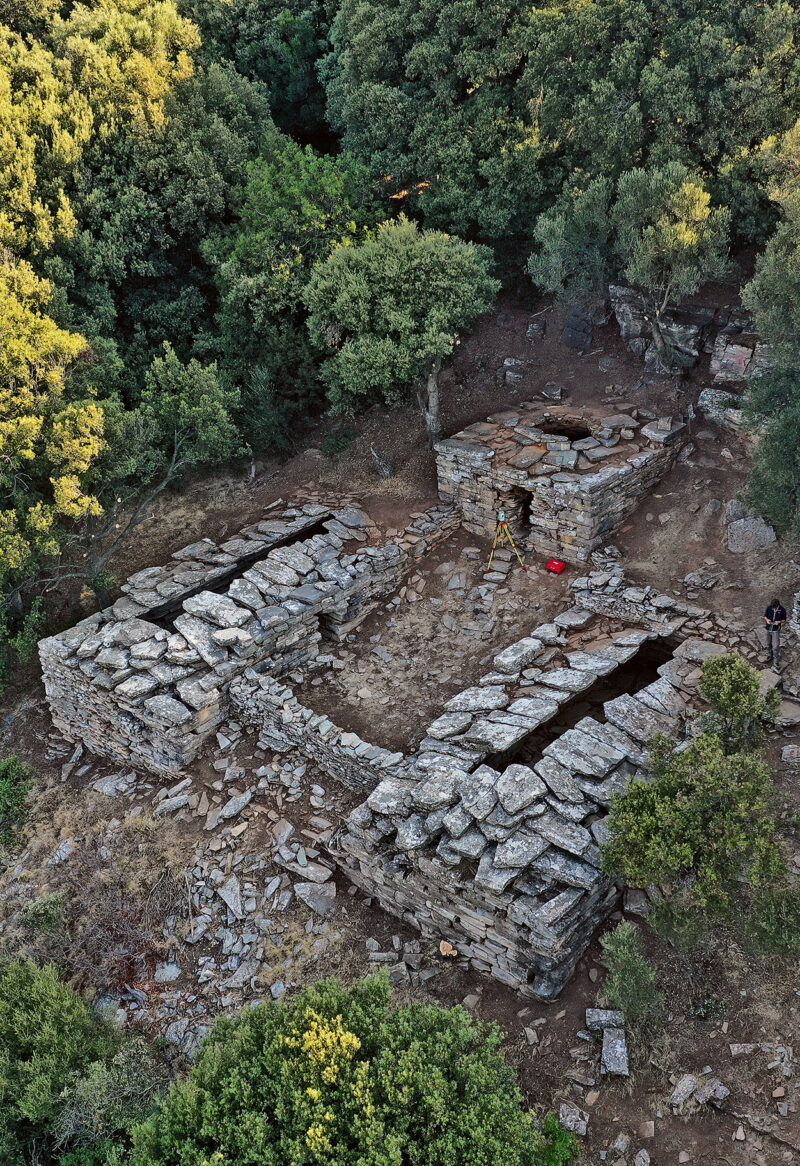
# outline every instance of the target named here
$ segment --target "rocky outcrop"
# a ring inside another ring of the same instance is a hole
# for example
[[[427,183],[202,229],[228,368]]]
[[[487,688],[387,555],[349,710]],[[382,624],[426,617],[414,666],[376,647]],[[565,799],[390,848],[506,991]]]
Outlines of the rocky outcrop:
[[[645,358],[646,367],[652,372],[669,372],[675,369],[689,369],[697,363],[705,338],[714,319],[715,311],[693,305],[667,310],[659,319],[659,328],[669,352],[669,364],[666,368],[662,362],[662,355],[654,343],[649,311],[642,295],[633,288],[619,285],[610,285],[609,292],[612,308],[620,328],[620,332],[630,351]]]

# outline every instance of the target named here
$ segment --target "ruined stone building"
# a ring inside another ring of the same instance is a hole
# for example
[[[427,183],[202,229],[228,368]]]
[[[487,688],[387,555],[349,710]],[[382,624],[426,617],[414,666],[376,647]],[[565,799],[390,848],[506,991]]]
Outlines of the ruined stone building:
[[[611,798],[642,769],[645,745],[654,732],[679,732],[704,653],[715,648],[696,639],[705,613],[645,588],[630,588],[618,566],[575,580],[577,605],[497,653],[490,671],[438,709],[420,743],[392,753],[307,706],[294,689],[306,667],[347,636],[380,600],[393,594],[426,553],[460,527],[490,535],[501,506],[537,553],[582,561],[624,518],[674,459],[684,427],[667,419],[644,426],[628,413],[599,419],[528,403],[466,430],[436,447],[441,505],[415,517],[401,535],[386,541],[358,507],[315,503],[273,510],[219,546],[206,538],[174,553],[169,562],[132,575],[116,604],[39,643],[45,688],[56,726],[98,753],[169,777],[195,759],[206,740],[231,715],[254,728],[264,749],[298,751],[338,782],[362,794],[360,803],[329,841],[329,851],[345,876],[428,936],[446,938],[478,969],[537,997],[550,998],[562,988],[593,933],[617,900],[618,889],[602,868],[600,848]]]
[[[638,506],[642,497],[670,468],[687,427],[669,417],[643,425],[626,412],[601,418],[560,407],[545,409],[535,402],[527,402],[472,425],[436,445],[439,493],[442,501],[457,506],[466,529],[486,537],[495,530],[498,511],[502,508],[524,545],[545,558],[553,556],[572,562],[585,561]]]

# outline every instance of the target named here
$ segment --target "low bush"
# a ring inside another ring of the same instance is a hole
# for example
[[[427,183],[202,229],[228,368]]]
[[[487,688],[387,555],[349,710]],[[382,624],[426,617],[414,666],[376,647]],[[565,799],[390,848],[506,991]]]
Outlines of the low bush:
[[[48,934],[63,930],[66,924],[65,909],[65,892],[61,891],[42,895],[24,906],[20,914],[20,922],[22,927]]]
[[[110,1027],[91,1013],[83,999],[70,987],[62,982],[52,966],[39,967],[30,961],[11,961],[0,965],[0,1160],[4,1166],[22,1166],[29,1163],[50,1161],[54,1126],[60,1113],[62,1093],[75,1075],[84,1072],[94,1061],[103,1060],[114,1052],[119,1039]]]
[[[18,841],[19,833],[27,820],[26,800],[33,783],[33,775],[31,770],[14,755],[0,761],[0,849],[8,850],[14,847]]]
[[[134,1037],[122,1044],[110,1060],[94,1062],[85,1074],[70,1083],[64,1091],[60,1111],[54,1125],[54,1143],[63,1153],[58,1166],[67,1166],[74,1159],[76,1166],[103,1166],[117,1153],[128,1148],[128,1136],[131,1129],[148,1118],[167,1086],[167,1067],[155,1057],[152,1050],[142,1038]]]
[[[761,679],[759,671],[736,653],[707,657],[703,664],[702,676],[698,689],[700,696],[710,705],[710,710],[699,718],[701,731],[718,735],[727,753],[751,751],[760,747],[765,740],[765,724],[774,722],[780,703],[780,696],[775,688],[765,694],[761,693]]]
[[[662,1019],[664,1011],[664,997],[656,982],[656,971],[646,958],[639,929],[631,922],[625,921],[603,937],[601,943],[608,971],[604,986],[611,1007],[622,1011],[627,1024],[634,1028],[640,1028],[649,1023],[656,1023]]]
[[[761,954],[768,956],[800,957],[800,887],[784,884],[773,886],[764,888],[757,894],[745,919],[745,938],[749,945]]]
[[[287,1003],[265,1002],[236,1019],[220,1018],[186,1081],[173,1087],[164,1105],[134,1136],[134,1166],[170,1166],[219,1161],[227,1166],[290,1166],[464,1166],[557,1166],[572,1159],[576,1141],[551,1118],[540,1128],[523,1108],[520,1091],[500,1050],[499,1029],[481,1024],[460,1007],[450,1009],[418,1004],[391,1010],[388,980],[378,976],[346,989],[334,981],[321,982]]]

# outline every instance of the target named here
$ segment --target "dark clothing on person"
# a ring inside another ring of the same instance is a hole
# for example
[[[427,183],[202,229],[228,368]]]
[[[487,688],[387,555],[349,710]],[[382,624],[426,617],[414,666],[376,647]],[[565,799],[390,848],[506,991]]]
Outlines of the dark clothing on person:
[[[770,605],[766,609],[764,614],[765,624],[765,638],[768,661],[776,670],[779,666],[781,632],[783,624],[787,618],[786,609],[781,605]]]

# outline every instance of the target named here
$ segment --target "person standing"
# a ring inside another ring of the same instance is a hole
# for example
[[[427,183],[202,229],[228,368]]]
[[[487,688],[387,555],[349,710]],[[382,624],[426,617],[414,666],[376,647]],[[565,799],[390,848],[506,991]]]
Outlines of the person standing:
[[[767,652],[767,664],[771,663],[774,669],[779,669],[781,633],[784,624],[787,618],[787,614],[785,609],[778,598],[774,598],[766,609],[764,615],[766,648]]]

